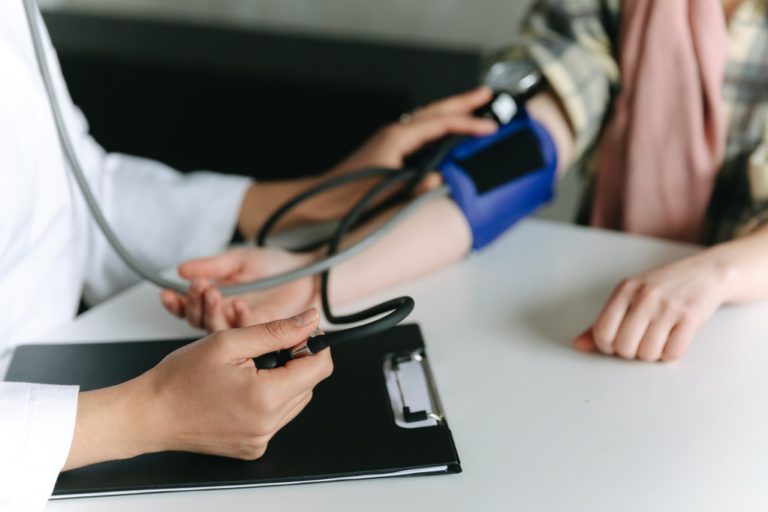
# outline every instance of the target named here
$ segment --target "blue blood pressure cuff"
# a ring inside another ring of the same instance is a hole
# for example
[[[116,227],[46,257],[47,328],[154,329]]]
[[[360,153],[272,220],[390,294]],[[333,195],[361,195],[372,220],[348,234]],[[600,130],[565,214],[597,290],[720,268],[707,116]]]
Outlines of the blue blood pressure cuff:
[[[553,197],[557,165],[556,148],[550,135],[544,127],[530,117],[522,107],[516,116],[493,135],[465,140],[452,149],[438,167],[446,184],[450,187],[452,197],[464,214],[471,228],[473,239],[472,249],[479,250],[486,246],[519,220],[530,214]]]

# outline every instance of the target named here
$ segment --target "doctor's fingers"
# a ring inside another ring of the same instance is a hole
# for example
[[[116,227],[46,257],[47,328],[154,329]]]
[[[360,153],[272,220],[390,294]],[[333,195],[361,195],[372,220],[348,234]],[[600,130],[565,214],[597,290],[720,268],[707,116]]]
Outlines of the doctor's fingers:
[[[422,109],[417,110],[413,115],[415,119],[419,119],[452,114],[469,114],[488,103],[492,99],[493,93],[489,87],[481,86],[470,91],[433,102]]]
[[[230,330],[214,335],[221,345],[221,355],[233,363],[253,366],[252,358],[279,350],[292,348],[306,341],[318,325],[320,318],[317,308],[310,308],[290,318],[285,318],[258,325]],[[259,370],[259,375],[283,370],[287,367],[271,370]]]

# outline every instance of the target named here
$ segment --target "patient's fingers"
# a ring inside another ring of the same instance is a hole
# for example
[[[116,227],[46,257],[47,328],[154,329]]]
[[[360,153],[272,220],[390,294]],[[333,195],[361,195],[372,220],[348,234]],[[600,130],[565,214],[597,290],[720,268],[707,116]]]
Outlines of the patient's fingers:
[[[479,136],[490,135],[498,129],[498,125],[492,120],[457,114],[425,119],[405,125],[396,125],[391,129],[397,132],[390,132],[394,135],[392,143],[397,145],[397,151],[405,155],[414,153],[428,143],[450,134]]]
[[[573,343],[576,350],[584,352],[592,352],[596,350],[596,345],[593,338],[591,326],[574,339]]]
[[[492,99],[493,93],[489,87],[481,86],[465,93],[449,97],[445,99],[437,101],[429,105],[425,108],[416,112],[415,116],[420,117],[430,117],[451,114],[469,114],[486,104]]]
[[[161,302],[168,312],[180,318],[185,318],[185,298],[180,296],[175,292],[171,290],[163,289],[160,294]]]
[[[244,327],[252,325],[256,323],[252,317],[251,311],[248,307],[243,301],[239,300],[235,300],[233,303],[234,317],[234,326],[239,327]]]
[[[203,294],[203,314],[204,326],[208,331],[213,332],[227,329],[231,327],[225,316],[222,297],[218,289],[211,287],[206,290]]]
[[[203,294],[208,287],[208,282],[204,279],[193,279],[190,285],[187,295],[186,317],[188,322],[194,327],[201,328],[203,327]]]

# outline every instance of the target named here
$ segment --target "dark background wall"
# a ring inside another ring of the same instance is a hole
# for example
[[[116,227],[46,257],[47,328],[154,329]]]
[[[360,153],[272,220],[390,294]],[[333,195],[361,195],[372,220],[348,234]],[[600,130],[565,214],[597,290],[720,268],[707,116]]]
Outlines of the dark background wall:
[[[156,158],[182,170],[207,169],[244,174],[267,180],[321,172],[332,165],[382,124],[396,120],[401,113],[429,100],[474,87],[480,70],[482,51],[294,35],[253,29],[220,28],[198,24],[119,18],[101,15],[47,12],[46,19],[74,100],[86,112],[94,136],[108,149]]]

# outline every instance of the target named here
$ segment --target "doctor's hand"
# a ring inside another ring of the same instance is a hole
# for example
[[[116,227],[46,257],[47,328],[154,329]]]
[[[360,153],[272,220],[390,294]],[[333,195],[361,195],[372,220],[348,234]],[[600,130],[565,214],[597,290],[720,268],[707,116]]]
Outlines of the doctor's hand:
[[[191,281],[190,288],[185,296],[167,289],[161,292],[161,300],[164,306],[171,314],[187,320],[192,326],[205,329],[211,332],[228,328],[248,326],[275,318],[285,317],[319,304],[319,284],[316,277],[305,277],[277,287],[235,296],[223,296],[216,286],[242,283],[270,276],[307,265],[315,258],[312,254],[294,253],[275,248],[242,248],[228,251],[212,257],[190,261],[180,265],[178,271],[181,276]]]
[[[319,318],[318,310],[312,309],[292,318],[247,328],[217,333],[175,351],[146,373],[121,385],[80,394],[74,439],[65,470],[107,460],[130,458],[141,454],[164,451],[185,451],[252,460],[262,456],[274,434],[299,414],[311,399],[313,388],[332,373],[330,350],[322,351],[316,355],[291,361],[285,367],[259,371],[251,358],[274,351],[295,346],[305,340],[317,326]]]
[[[650,362],[676,360],[685,354],[696,332],[726,300],[726,279],[723,268],[708,251],[624,280],[614,291],[593,324],[573,341],[577,350],[588,351],[597,350],[608,355],[616,355],[625,359],[637,359]]]

